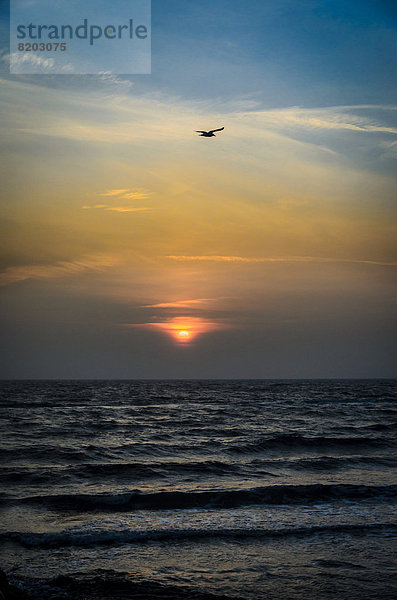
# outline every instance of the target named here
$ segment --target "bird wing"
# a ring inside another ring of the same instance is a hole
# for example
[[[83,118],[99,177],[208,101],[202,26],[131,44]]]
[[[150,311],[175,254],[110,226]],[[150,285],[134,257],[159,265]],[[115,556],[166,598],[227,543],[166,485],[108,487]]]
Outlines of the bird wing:
[[[224,127],[221,128],[208,131],[210,132],[208,133],[211,133],[224,130]]]

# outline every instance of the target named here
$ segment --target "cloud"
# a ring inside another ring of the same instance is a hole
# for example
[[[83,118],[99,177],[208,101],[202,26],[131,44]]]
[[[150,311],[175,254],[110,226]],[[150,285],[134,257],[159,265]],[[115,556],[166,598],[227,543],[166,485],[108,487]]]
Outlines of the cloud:
[[[105,71],[98,74],[98,79],[103,83],[111,87],[113,92],[122,93],[126,93],[130,90],[133,85],[134,84],[130,81]]]
[[[119,212],[123,213],[126,212],[135,212],[150,211],[153,209],[150,207],[108,207],[104,210]]]
[[[369,105],[363,105],[361,106],[347,106],[316,108],[311,109],[296,107],[274,110],[269,110],[251,111],[249,114],[252,120],[256,120],[267,126],[284,128],[293,127],[299,127],[305,129],[340,130],[370,133],[384,133],[397,134],[397,127],[385,125],[381,119],[381,115],[389,111],[396,111],[397,107],[393,106]],[[240,118],[246,117],[248,113],[239,113]],[[371,116],[371,113],[377,113],[377,118]],[[361,112],[367,114],[357,114]]]
[[[195,262],[203,261],[210,262],[223,262],[262,263],[291,263],[295,262],[300,263],[341,263],[364,264],[384,266],[397,266],[397,262],[390,262],[377,260],[333,258],[325,257],[302,256],[280,257],[253,257],[231,256],[209,255],[189,256],[181,255],[165,256],[169,260]]]
[[[147,192],[141,192],[137,191],[133,192],[132,191],[122,195],[121,198],[126,199],[146,199],[149,195],[149,193]]]
[[[123,194],[130,191],[128,190],[130,189],[112,189],[110,190],[106,190],[108,191],[99,194],[99,195],[104,196],[118,196]]]
[[[144,308],[179,308],[183,309],[190,308],[196,309],[205,308],[211,303],[217,301],[217,299],[211,298],[203,298],[201,299],[196,299],[186,300],[171,302],[166,302],[154,304],[144,305]]]
[[[118,202],[122,200],[143,200],[148,198],[149,192],[140,189],[138,190],[132,190],[128,188],[121,189],[110,189],[98,194],[100,195]],[[153,210],[151,207],[138,207],[127,205],[96,204],[94,205],[83,205],[81,209],[101,209],[107,211],[112,211],[122,213],[127,213],[147,211]]]
[[[148,206],[110,206],[107,204],[96,204],[93,206],[89,206],[87,205],[80,207],[86,210],[98,208],[104,210],[108,210],[116,212],[143,212],[149,210],[154,210]]]
[[[85,205],[80,208],[85,209],[102,209],[108,211],[113,211],[123,213],[136,212],[149,211],[153,209],[150,207],[139,207],[117,206],[112,206],[104,204],[92,205],[94,206]]]
[[[75,69],[71,63],[61,64],[62,65],[56,64],[55,58],[46,58],[38,56],[33,53],[22,53],[11,53],[10,55],[2,57],[2,61],[9,62],[11,74],[23,74],[32,72],[35,73],[55,73],[72,74]],[[28,71],[30,66],[34,71]]]
[[[164,155],[164,145],[183,144],[183,151],[187,156],[204,148],[211,150],[214,146],[210,140],[197,140],[193,131],[218,124],[225,124],[225,130],[217,140],[233,159],[253,164],[256,155],[261,163],[265,158],[267,167],[280,164],[280,154],[284,161],[287,152],[297,162],[302,162],[302,151],[306,149],[312,162],[324,160],[318,150],[334,156],[348,154],[350,162],[367,148],[373,151],[374,143],[380,147],[384,141],[393,141],[397,135],[396,113],[397,107],[380,105],[344,106],[317,108],[292,107],[272,110],[250,106],[249,100],[243,112],[239,103],[221,104],[215,100],[194,102],[152,93],[133,96],[127,93],[108,94],[108,86],[104,85],[102,89],[68,89],[67,95],[62,88],[49,89],[27,83],[4,81],[8,88],[18,94],[18,107],[14,108],[13,127],[21,133],[91,143],[114,144],[121,146],[132,144],[135,150],[139,147],[142,151],[139,156],[145,157],[149,147],[153,156]],[[117,190],[130,199],[145,199],[148,193],[143,189]],[[346,142],[354,142],[357,135],[371,135],[371,140],[364,139],[353,156],[350,145],[347,153]],[[37,118],[33,120],[31,114],[32,109],[36,111]],[[112,193],[116,190],[107,190],[102,194]],[[155,141],[155,147],[149,146]]]
[[[51,265],[27,265],[10,267],[0,274],[0,285],[7,285],[30,279],[54,279],[67,277],[81,274],[90,271],[100,271],[112,267],[120,261],[114,257],[100,254],[98,255],[88,256],[72,261],[61,261]]]
[[[116,197],[119,199],[145,199],[149,197],[150,193],[141,189],[137,190],[127,189],[112,189],[99,194],[101,196],[112,197]]]

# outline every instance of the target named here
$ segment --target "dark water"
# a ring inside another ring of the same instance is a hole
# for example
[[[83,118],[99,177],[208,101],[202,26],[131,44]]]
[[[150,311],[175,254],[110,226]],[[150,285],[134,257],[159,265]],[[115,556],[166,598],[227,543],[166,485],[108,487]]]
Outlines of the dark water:
[[[1,383],[0,412],[2,418],[0,455],[1,511],[0,551],[2,567],[13,582],[25,587],[37,598],[129,598],[134,585],[141,585],[143,597],[170,597],[174,594],[220,594],[230,598],[257,599],[396,599],[397,595],[395,565],[396,507],[395,446],[397,426],[396,381],[193,381],[5,382]]]

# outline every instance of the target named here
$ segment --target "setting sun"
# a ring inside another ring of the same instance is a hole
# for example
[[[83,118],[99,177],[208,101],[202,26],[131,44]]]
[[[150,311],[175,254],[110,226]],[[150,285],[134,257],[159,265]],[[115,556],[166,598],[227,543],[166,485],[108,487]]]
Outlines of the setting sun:
[[[186,340],[191,337],[189,336],[191,335],[189,331],[183,330],[177,332],[177,337],[182,341]]]
[[[222,322],[207,321],[198,317],[180,316],[182,317],[175,317],[166,321],[150,322],[137,325],[133,324],[127,325],[130,327],[141,327],[159,330],[169,335],[175,340],[180,343],[188,344],[194,340],[200,335],[229,327],[229,325]]]

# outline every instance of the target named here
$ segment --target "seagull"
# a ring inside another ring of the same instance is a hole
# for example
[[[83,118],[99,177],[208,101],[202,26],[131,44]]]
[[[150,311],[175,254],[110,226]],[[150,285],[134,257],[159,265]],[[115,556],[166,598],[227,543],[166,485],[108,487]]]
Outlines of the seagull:
[[[201,135],[199,136],[210,137],[216,137],[214,133],[214,132],[218,131],[222,131],[224,128],[223,126],[222,128],[206,131],[195,131]]]

